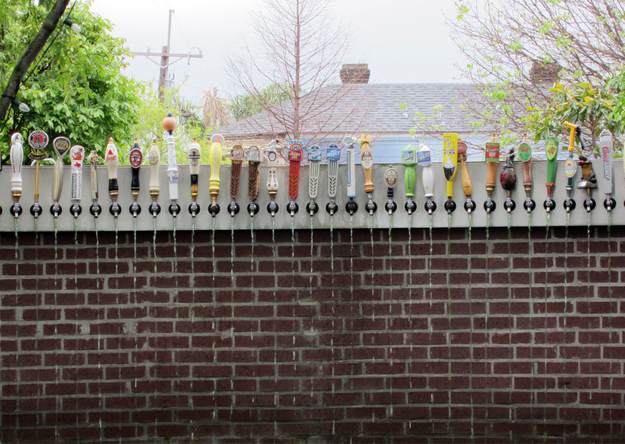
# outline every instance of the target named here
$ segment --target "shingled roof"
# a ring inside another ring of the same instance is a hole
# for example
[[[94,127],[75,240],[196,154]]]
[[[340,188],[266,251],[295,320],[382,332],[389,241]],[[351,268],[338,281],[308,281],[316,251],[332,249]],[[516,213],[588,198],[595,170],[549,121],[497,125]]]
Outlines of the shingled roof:
[[[439,132],[451,131],[459,133],[467,133],[474,131],[463,110],[463,106],[471,97],[474,101],[481,94],[471,85],[455,83],[420,83],[416,84],[355,84],[326,86],[313,97],[309,95],[303,99],[302,108],[310,110],[311,117],[302,122],[302,136],[337,134],[353,135],[363,133],[373,133],[378,137],[408,135],[410,130],[414,125],[411,118],[417,112],[422,112],[425,118],[436,116],[436,122],[441,125]],[[282,138],[286,132],[284,127],[269,113],[265,111],[251,117],[241,120],[219,130],[228,140],[266,138]],[[292,107],[291,102],[280,105],[287,113]],[[399,107],[405,103],[405,110]]]

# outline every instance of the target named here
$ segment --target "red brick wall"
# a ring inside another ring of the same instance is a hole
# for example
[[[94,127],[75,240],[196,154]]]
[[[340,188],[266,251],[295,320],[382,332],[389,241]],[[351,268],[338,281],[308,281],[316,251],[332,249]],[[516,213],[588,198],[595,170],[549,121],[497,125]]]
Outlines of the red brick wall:
[[[114,233],[100,233],[98,251],[94,233],[72,233],[59,233],[57,251],[53,234],[20,233],[18,256],[15,260],[15,236],[2,233],[0,249],[2,270],[0,320],[1,442],[54,441],[103,441],[120,437],[149,441],[159,438],[213,438],[219,442],[284,439],[371,442],[450,442],[451,438],[530,439],[622,441],[625,416],[623,362],[625,243],[621,227],[613,227],[610,242],[605,228],[592,228],[588,244],[586,228],[571,228],[567,242],[564,228],[551,229],[546,243],[544,229],[525,230],[513,228],[509,242],[506,229],[491,229],[488,242],[485,229],[457,230],[434,229],[431,257],[428,230],[413,229],[410,244],[407,230],[394,230],[390,247],[388,230],[373,230],[373,257],[369,230],[355,230],[352,248],[349,230],[334,231],[332,269],[330,232],[314,231],[312,275],[310,231],[296,231],[293,251],[290,231],[257,232],[252,263],[249,231],[235,233],[233,258],[230,232],[218,232],[212,249],[210,232],[196,232],[193,248],[189,232],[178,232],[175,249],[171,233],[157,233],[155,259],[151,233],[138,234],[135,263],[132,233],[120,233],[116,252]]]

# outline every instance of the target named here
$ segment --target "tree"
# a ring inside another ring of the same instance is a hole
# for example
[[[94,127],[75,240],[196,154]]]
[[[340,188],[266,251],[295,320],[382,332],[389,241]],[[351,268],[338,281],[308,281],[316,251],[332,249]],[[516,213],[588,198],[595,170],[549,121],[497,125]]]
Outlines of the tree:
[[[28,70],[39,54],[55,29],[70,0],[57,0],[54,5],[50,10],[39,29],[17,61],[7,82],[0,99],[0,121],[4,119],[7,111],[18,91],[21,83]],[[0,18],[2,18],[2,37],[11,32],[9,27],[10,19],[17,15],[14,10],[3,8]],[[16,7],[27,8],[31,5],[22,2]],[[2,45],[4,50],[5,46],[4,41]]]
[[[252,23],[256,39],[250,44],[246,41],[241,55],[231,58],[227,64],[229,74],[253,107],[263,110],[277,126],[271,129],[274,134],[284,134],[286,138],[297,139],[308,127],[324,128],[323,132],[331,132],[320,119],[324,112],[331,109],[348,91],[348,87],[338,89],[329,97],[318,94],[337,77],[338,70],[349,42],[347,27],[337,24],[331,14],[327,0],[264,0],[262,12],[254,14]],[[275,96],[287,98],[283,103],[275,104]],[[269,130],[258,123],[258,131],[264,133]],[[340,120],[333,116],[333,124],[340,125]]]
[[[625,61],[625,4],[617,0],[487,0],[482,7],[471,0],[455,0],[458,14],[455,20],[448,20],[453,38],[469,61],[467,65],[461,68],[463,75],[483,93],[479,101],[470,101],[466,110],[482,122],[500,131],[521,134],[528,129],[536,129],[535,138],[542,138],[551,125],[536,127],[536,122],[547,117],[567,114],[566,108],[576,102],[553,96],[568,89],[587,88],[579,85],[590,85],[595,91],[601,90],[605,82],[615,69],[621,69]],[[587,131],[596,137],[598,130],[596,108],[590,107],[590,113],[575,113],[572,108],[569,114],[581,119]],[[580,89],[578,97],[589,97]],[[606,104],[600,100],[593,104]]]
[[[121,40],[110,36],[111,26],[109,22],[90,12],[88,2],[77,2],[71,13],[71,19],[82,27],[81,33],[74,32],[67,26],[58,29],[45,50],[40,54],[21,84],[19,99],[30,106],[31,111],[27,113],[14,112],[9,114],[0,132],[4,140],[8,140],[10,134],[18,130],[26,135],[34,129],[43,129],[52,138],[62,134],[66,136],[74,143],[83,145],[87,150],[96,149],[102,154],[110,136],[119,144],[130,146],[133,136],[130,129],[139,117],[137,113],[141,88],[139,83],[122,75],[121,71],[126,65],[125,60],[129,55]],[[5,82],[24,47],[44,18],[45,8],[26,0],[21,0],[23,9],[5,15],[2,29],[5,48],[0,59],[0,80]],[[6,152],[8,148],[6,143],[2,149]]]
[[[241,94],[234,97],[231,102],[229,107],[235,120],[239,120],[250,117],[264,110],[263,104],[267,105],[272,108],[281,104],[289,99],[289,94],[285,93],[286,85],[271,84],[263,89],[257,94]]]

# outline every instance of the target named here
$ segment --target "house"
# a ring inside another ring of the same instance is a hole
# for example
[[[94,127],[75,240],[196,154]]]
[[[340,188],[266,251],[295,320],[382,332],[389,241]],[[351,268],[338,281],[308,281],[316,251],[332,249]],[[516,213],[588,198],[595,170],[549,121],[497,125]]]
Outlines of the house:
[[[332,143],[339,143],[346,137],[359,138],[363,133],[372,136],[372,147],[376,163],[399,163],[400,151],[410,144],[416,147],[422,143],[427,144],[433,152],[433,161],[442,159],[442,133],[455,132],[470,145],[481,146],[490,135],[488,128],[483,128],[477,133],[463,110],[465,102],[479,100],[481,93],[472,85],[457,83],[378,84],[368,82],[370,72],[366,64],[343,65],[340,75],[343,84],[326,86],[314,94],[303,97],[301,107],[307,114],[307,119],[302,119],[300,137],[306,144],[317,143],[323,148]],[[252,145],[266,146],[269,141],[277,139],[285,141],[286,146],[290,139],[289,130],[266,110],[253,116],[241,120],[219,130],[230,144],[240,144],[245,147]],[[293,108],[291,102],[280,105],[282,112],[290,112]]]

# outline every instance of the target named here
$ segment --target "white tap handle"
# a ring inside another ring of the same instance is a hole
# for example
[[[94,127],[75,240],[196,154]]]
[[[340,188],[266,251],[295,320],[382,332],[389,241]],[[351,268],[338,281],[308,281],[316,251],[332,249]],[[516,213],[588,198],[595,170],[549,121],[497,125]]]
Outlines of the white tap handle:
[[[53,142],[53,147],[56,154],[56,162],[54,168],[53,180],[52,195],[54,202],[58,202],[62,193],[63,181],[62,168],[63,170],[63,159],[66,153],[68,152],[71,145],[69,139],[62,137],[56,137]]]
[[[151,197],[154,199],[159,196],[159,175],[160,155],[160,151],[155,139],[154,138],[151,148],[149,152],[150,176],[149,188]]]
[[[71,173],[71,199],[76,202],[81,201],[82,189],[82,169],[85,151],[84,146],[76,145],[70,149]]]
[[[614,174],[613,157],[614,159],[613,150],[613,137],[611,132],[606,129],[601,132],[600,137],[600,144],[603,167],[603,188],[605,194],[611,194],[613,191],[613,180]]]
[[[90,163],[91,183],[91,197],[93,202],[97,201],[99,197],[98,186],[97,165],[100,159],[96,151],[94,150],[90,152],[88,159]]]
[[[111,197],[115,200],[119,193],[117,177],[117,169],[119,161],[118,152],[112,138],[110,138],[106,148],[105,155],[106,169],[107,167],[109,182],[109,193]]]
[[[418,164],[423,167],[422,179],[426,198],[431,198],[434,196],[433,191],[433,175],[431,165],[431,150],[424,144],[417,153]]]
[[[167,138],[168,152],[168,162],[167,177],[169,190],[169,194],[170,200],[178,200],[178,170],[176,162],[175,145],[175,139],[173,135],[169,135]]]
[[[265,153],[267,157],[268,163],[268,177],[267,188],[270,195],[276,195],[278,190],[277,169],[277,152],[274,144],[270,144]]]
[[[338,171],[338,163],[340,159],[341,154],[341,150],[338,145],[332,144],[327,148],[328,172],[328,194],[330,198],[335,198],[337,193]]]
[[[309,197],[312,199],[316,199],[318,192],[318,187],[320,167],[319,168],[322,155],[320,147],[317,145],[312,145],[308,150],[309,172]]]
[[[355,141],[351,142],[347,145],[346,153],[347,157],[347,198],[356,198],[355,173],[355,152],[354,145]]]
[[[22,185],[23,183],[21,174],[24,155],[23,148],[23,136],[19,133],[14,133],[11,138],[12,143],[10,153],[12,171],[11,182],[11,190],[14,198],[19,199],[22,193]]]

